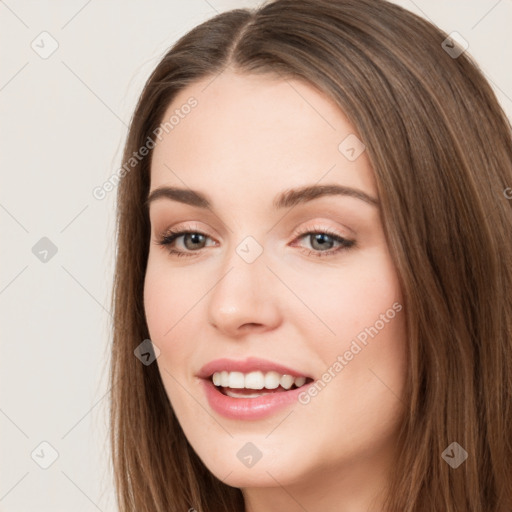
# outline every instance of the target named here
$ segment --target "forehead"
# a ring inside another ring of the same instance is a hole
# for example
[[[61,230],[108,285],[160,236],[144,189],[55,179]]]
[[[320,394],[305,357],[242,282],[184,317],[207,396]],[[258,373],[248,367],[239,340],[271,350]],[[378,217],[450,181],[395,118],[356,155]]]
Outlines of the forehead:
[[[327,181],[359,188],[372,195],[376,195],[373,174],[365,153],[352,162],[340,148],[344,141],[356,136],[354,128],[334,101],[309,84],[299,80],[281,79],[268,75],[249,75],[226,71],[215,77],[209,77],[186,87],[177,95],[167,109],[162,122],[172,119],[171,127],[157,142],[152,156],[151,189],[162,185],[187,186],[216,193],[230,192],[235,186],[241,195],[261,194],[261,183],[265,184],[265,193],[275,195],[283,188]]]

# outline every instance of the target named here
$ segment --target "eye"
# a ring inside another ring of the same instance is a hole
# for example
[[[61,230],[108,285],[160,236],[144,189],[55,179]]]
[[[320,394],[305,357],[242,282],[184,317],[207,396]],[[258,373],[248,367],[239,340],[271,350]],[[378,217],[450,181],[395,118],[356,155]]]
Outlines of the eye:
[[[297,239],[302,239],[304,238],[309,241],[313,250],[305,249],[306,254],[316,257],[320,257],[333,256],[341,251],[345,251],[356,246],[356,241],[345,238],[339,234],[329,229],[314,226],[306,231],[303,231],[296,234]],[[336,244],[338,245],[335,249],[331,247]]]
[[[356,246],[355,240],[350,240],[343,237],[339,234],[329,229],[315,226],[306,231],[303,231],[295,234],[295,240],[300,239],[309,239],[312,249],[302,249],[308,256],[321,257],[332,256],[344,250],[347,250]],[[170,254],[179,257],[188,256],[192,256],[204,248],[206,240],[211,238],[207,235],[197,230],[189,229],[176,230],[170,229],[155,243],[163,246],[167,246]],[[181,238],[185,250],[175,248],[176,242]],[[336,248],[331,247],[337,244]]]
[[[169,229],[157,242],[158,245],[167,246],[169,247],[169,253],[178,257],[185,256],[191,256],[191,254],[183,251],[184,250],[176,250],[173,245],[177,239],[183,237],[183,242],[186,250],[193,252],[197,252],[204,247],[205,240],[209,238],[208,235],[196,230],[177,230]],[[186,242],[190,241],[190,243]]]

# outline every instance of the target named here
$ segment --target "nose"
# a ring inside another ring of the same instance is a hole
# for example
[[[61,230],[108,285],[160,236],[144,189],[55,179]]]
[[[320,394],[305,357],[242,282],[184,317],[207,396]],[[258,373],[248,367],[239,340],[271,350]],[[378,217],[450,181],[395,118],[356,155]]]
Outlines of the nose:
[[[267,267],[263,253],[254,261],[249,263],[233,251],[208,297],[209,301],[208,308],[209,323],[226,336],[236,338],[253,331],[262,332],[277,328],[282,319],[279,297],[278,282],[273,274]]]

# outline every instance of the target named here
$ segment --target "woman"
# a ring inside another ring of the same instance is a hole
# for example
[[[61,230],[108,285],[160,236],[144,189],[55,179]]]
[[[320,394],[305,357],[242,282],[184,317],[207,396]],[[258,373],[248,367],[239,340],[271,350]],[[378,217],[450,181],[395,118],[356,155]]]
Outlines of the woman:
[[[397,6],[380,0],[276,0],[256,10],[236,10],[219,15],[189,32],[168,51],[147,82],[132,120],[124,155],[125,171],[118,190],[118,249],[115,273],[111,413],[114,470],[120,511],[394,511],[512,511],[512,261],[511,228],[512,144],[509,124],[492,91],[462,46],[432,25]]]

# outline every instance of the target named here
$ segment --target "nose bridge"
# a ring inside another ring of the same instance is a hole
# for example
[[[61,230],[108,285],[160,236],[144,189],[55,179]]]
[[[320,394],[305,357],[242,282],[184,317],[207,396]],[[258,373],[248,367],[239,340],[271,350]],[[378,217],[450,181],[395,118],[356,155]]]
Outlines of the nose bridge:
[[[263,247],[254,236],[248,235],[230,249],[222,266],[223,270],[211,292],[208,308],[211,323],[218,328],[232,333],[245,324],[256,324],[270,326],[278,320],[278,311],[275,294],[271,293],[269,289],[272,285],[272,274],[266,266],[267,260]]]

